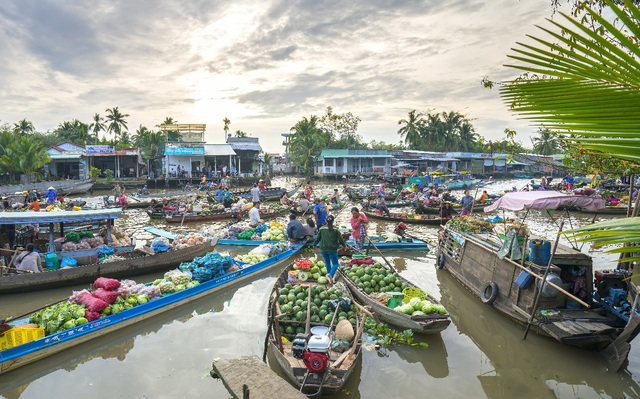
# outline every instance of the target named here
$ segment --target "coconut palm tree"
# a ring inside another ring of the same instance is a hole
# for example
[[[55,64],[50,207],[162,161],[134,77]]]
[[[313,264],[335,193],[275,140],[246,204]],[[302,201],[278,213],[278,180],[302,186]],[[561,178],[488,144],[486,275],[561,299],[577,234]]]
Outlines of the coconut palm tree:
[[[229,126],[231,121],[226,116],[223,120],[224,125],[223,129],[225,133],[224,134],[224,139],[226,143],[227,141]]]
[[[526,118],[545,126],[558,134],[567,134],[565,140],[570,144],[602,155],[636,162],[640,161],[640,51],[635,38],[640,37],[640,9],[631,1],[619,6],[610,0],[603,1],[616,18],[615,25],[592,9],[585,6],[585,18],[580,19],[561,13],[563,23],[550,21],[554,28],[539,28],[550,35],[551,39],[532,38],[538,43],[534,45],[519,43],[510,57],[518,63],[508,66],[536,76],[526,75],[506,83],[500,88],[501,96],[510,104],[512,109]],[[618,244],[611,252],[636,253],[639,248],[620,244],[640,245],[640,218],[635,218],[598,223],[578,229],[576,235],[581,241],[593,241],[599,244]],[[597,23],[595,28],[583,22],[588,20]],[[626,261],[639,261],[640,256],[633,256]],[[636,217],[639,206],[634,211]]]
[[[69,141],[79,145],[86,145],[88,140],[90,139],[88,132],[89,128],[86,124],[81,122],[77,119],[74,119],[72,122],[66,121],[58,125],[54,132],[62,141]]]
[[[560,137],[557,135],[552,133],[549,129],[545,128],[540,128],[538,132],[538,137],[532,138],[533,148],[534,152],[541,155],[549,155],[557,153],[560,149],[560,143],[559,145]]]
[[[123,131],[127,129],[127,123],[125,119],[131,115],[127,114],[123,114],[119,111],[118,106],[110,109],[106,109],[107,117],[106,115],[107,127],[107,132],[114,133],[116,140],[119,138]]]
[[[4,149],[4,153],[0,158],[0,163],[8,173],[20,173],[26,175],[29,183],[34,175],[41,170],[43,166],[51,160],[42,143],[30,136],[23,136],[18,138],[14,138]]]
[[[166,131],[166,141],[171,142],[177,142],[182,141],[179,132],[174,130],[170,130]],[[164,121],[159,125],[158,124],[159,127],[173,125],[178,123],[178,121],[173,119],[172,117],[166,117]]]
[[[96,142],[100,141],[99,140],[99,132],[105,130],[104,119],[105,118],[101,117],[98,113],[95,113],[93,117],[93,121],[89,126],[89,131],[96,136],[95,137]]]
[[[328,134],[318,127],[318,117],[313,115],[309,118],[303,117],[291,130],[292,134],[290,142],[290,148],[291,160],[295,165],[302,166],[305,172],[310,175],[313,173],[313,161],[319,156],[323,149],[327,147],[328,141]]]
[[[17,123],[14,124],[14,131],[16,134],[25,135],[31,133],[35,131],[34,125],[29,120],[28,122],[25,117],[25,119],[21,120]]]
[[[460,151],[467,152],[471,152],[475,150],[478,144],[478,136],[474,128],[468,121],[464,121],[460,126],[458,134],[458,138],[459,142],[458,149]]]
[[[398,131],[398,133],[404,140],[408,148],[413,149],[421,149],[422,139],[421,129],[423,128],[424,124],[423,114],[418,112],[418,114],[415,109],[408,113],[408,119],[399,119],[398,124],[403,126]]]

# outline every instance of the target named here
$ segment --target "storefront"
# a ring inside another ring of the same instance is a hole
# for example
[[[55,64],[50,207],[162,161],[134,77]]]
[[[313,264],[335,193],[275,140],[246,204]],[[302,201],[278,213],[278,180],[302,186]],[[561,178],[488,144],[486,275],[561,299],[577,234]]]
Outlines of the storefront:
[[[138,178],[140,175],[140,167],[144,167],[145,164],[138,148],[114,148],[113,146],[101,145],[88,145],[86,148],[86,155],[89,161],[90,167],[94,167],[100,169],[100,177],[106,177],[106,171],[110,170],[114,171],[114,178]]]
[[[187,143],[168,143],[165,148],[164,169],[165,176],[168,178],[196,178],[200,176],[202,168],[205,164],[205,149],[203,144]]]
[[[73,179],[84,180],[88,178],[87,167],[87,161],[85,157],[84,148],[68,142],[67,142],[48,148],[47,153],[52,160],[44,166],[45,178],[54,180],[65,179]]]

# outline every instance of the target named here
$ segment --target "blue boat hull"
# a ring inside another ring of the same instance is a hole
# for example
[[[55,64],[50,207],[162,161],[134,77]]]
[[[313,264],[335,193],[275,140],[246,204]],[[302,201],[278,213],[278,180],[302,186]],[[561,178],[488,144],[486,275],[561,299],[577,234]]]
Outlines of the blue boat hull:
[[[275,267],[286,263],[289,259],[300,251],[301,247],[295,247],[282,253],[258,263],[218,277],[189,289],[156,299],[114,315],[102,318],[75,328],[67,330],[12,348],[0,352],[0,374],[10,371],[53,355],[70,348],[128,326],[183,305],[221,289],[234,285]],[[15,321],[11,324],[28,323],[28,319]]]
[[[369,236],[380,250],[429,250],[429,246],[426,242],[419,240],[408,241],[404,240],[400,242],[392,242],[378,241],[382,239],[378,236]],[[217,245],[242,246],[256,246],[267,243],[268,244],[276,243],[277,241],[247,240],[219,239]],[[347,240],[347,245],[354,246],[354,241],[352,240]]]

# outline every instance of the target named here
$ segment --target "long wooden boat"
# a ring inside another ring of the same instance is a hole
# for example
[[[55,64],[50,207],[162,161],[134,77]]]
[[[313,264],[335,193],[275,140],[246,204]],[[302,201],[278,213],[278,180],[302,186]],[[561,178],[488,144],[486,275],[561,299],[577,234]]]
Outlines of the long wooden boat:
[[[12,194],[29,190],[35,190],[38,192],[43,193],[47,192],[49,187],[53,187],[58,194],[66,195],[79,194],[85,193],[91,189],[95,183],[90,180],[78,181],[80,180],[62,180],[58,181],[54,181],[33,183],[14,185],[8,185],[0,186],[0,193]]]
[[[298,191],[301,186],[298,185],[288,190],[286,188],[280,187],[272,187],[268,188],[260,193],[260,201],[275,201],[279,200],[283,193],[287,192],[287,197],[291,198]],[[250,190],[243,190],[241,191],[237,191],[231,192],[231,195],[237,197],[252,200],[252,194]]]
[[[362,210],[362,211],[368,218],[398,223],[399,222],[414,224],[432,225],[437,226],[445,223],[446,221],[434,215],[409,215],[394,213],[390,213],[391,216],[387,216],[373,212]]]
[[[423,214],[439,214],[441,209],[440,206],[426,206],[422,205],[418,207],[415,201],[412,205]],[[485,207],[490,205],[490,203],[483,204],[474,202],[473,209],[473,213],[479,212],[483,211]],[[451,209],[459,213],[462,209],[462,205],[458,204],[452,204]]]
[[[217,243],[217,238],[201,244],[178,250],[171,250],[151,255],[135,252],[118,254],[124,257],[131,256],[126,259],[107,263],[87,265],[61,269],[39,273],[29,273],[0,276],[0,294],[31,291],[54,288],[83,283],[88,283],[93,281],[98,277],[122,278],[165,270],[182,262],[189,261],[195,257],[203,255],[213,249]]]
[[[0,351],[0,374],[11,371],[74,347],[135,324],[141,321],[171,310],[222,289],[226,289],[246,281],[260,274],[286,264],[290,258],[300,251],[301,247],[293,247],[288,250],[253,265],[246,265],[233,272],[227,273],[188,289],[167,295],[121,312],[116,315],[110,315],[77,327],[59,332],[15,347]],[[10,325],[16,325],[28,322],[28,318],[14,321]]]
[[[395,201],[389,202],[386,204],[387,208],[394,208],[412,206],[412,202],[410,201],[405,201],[401,200],[397,201],[393,200]],[[375,201],[368,202],[367,200],[361,202],[361,205],[368,208],[375,209],[377,208],[377,205]]]
[[[598,271],[594,274],[592,257],[577,250],[558,243],[555,253],[547,254],[550,260],[532,255],[542,266],[534,263],[497,255],[503,244],[500,238],[492,234],[462,232],[447,225],[442,233],[437,253],[437,266],[447,270],[465,287],[484,302],[517,324],[530,325],[532,331],[553,338],[561,343],[597,351],[607,359],[613,369],[618,370],[627,358],[631,341],[640,331],[640,316],[637,311],[623,312],[622,308],[633,309],[627,300],[628,287],[626,282],[629,273],[624,271]],[[598,198],[569,195],[552,191],[510,192],[484,211],[490,211],[501,208],[513,211],[559,209],[570,206],[579,206],[583,209],[597,210],[604,208],[604,201]]]
[[[378,316],[383,321],[398,328],[405,329],[410,329],[415,332],[427,334],[438,333],[444,330],[451,322],[449,314],[429,314],[413,316],[399,312],[380,302],[368,294],[351,279],[349,278],[347,270],[350,266],[344,266],[339,269],[339,276],[346,284],[357,301],[364,306],[369,306],[370,310]],[[396,273],[394,277],[410,288],[418,288],[417,286]],[[435,304],[440,304],[436,299],[427,293],[426,299]]]
[[[373,192],[369,194],[364,194],[354,190],[350,190],[347,194],[348,198],[352,201],[357,202],[370,199],[373,200],[379,195]],[[386,201],[393,201],[397,198],[399,193],[386,193],[384,197]]]
[[[312,343],[322,340],[314,338],[323,336],[314,334],[307,338],[304,353],[315,357],[311,362],[314,368],[324,356],[328,356],[328,364],[324,372],[311,372],[302,359],[294,355],[294,345],[301,336],[294,333],[287,332],[288,327],[296,328],[300,327],[308,332],[309,327],[324,327],[331,328],[330,322],[312,322],[308,307],[303,310],[306,316],[306,321],[295,320],[293,315],[282,314],[279,304],[279,290],[287,286],[288,271],[294,270],[291,265],[280,275],[270,296],[268,318],[269,322],[268,333],[269,349],[279,365],[291,382],[304,393],[318,395],[336,393],[342,389],[355,367],[362,354],[362,333],[364,320],[355,312],[354,336],[348,349],[341,353],[331,349],[330,344],[328,350],[324,351],[312,352]],[[326,288],[309,279],[303,283],[298,281],[293,285],[300,285],[305,288],[305,296],[309,289],[313,290]],[[342,291],[340,296],[353,300],[346,286],[341,290],[338,285],[334,285],[333,289]],[[337,324],[339,318],[336,315],[333,327]],[[324,339],[328,342],[330,334],[326,334]],[[351,309],[355,309],[355,305],[351,305]],[[284,332],[282,326],[286,326]]]
[[[404,238],[401,242],[387,242],[382,236],[368,236],[375,244],[378,249],[383,250],[419,250],[428,251],[429,247],[427,242],[421,240]],[[279,241],[255,240],[227,239],[222,238],[218,240],[218,245],[239,246],[256,246],[267,243],[276,243]],[[346,242],[348,246],[354,246],[355,242],[349,238]]]
[[[200,222],[211,221],[224,220],[228,220],[232,218],[231,212],[221,212],[217,213],[211,213],[206,215],[196,214],[190,214],[184,215],[180,214],[168,215],[165,216],[165,221],[168,223],[183,223]]]
[[[590,214],[609,215],[617,215],[626,216],[627,212],[627,206],[606,206],[602,209],[596,210],[582,209],[580,208],[576,209],[577,212]]]

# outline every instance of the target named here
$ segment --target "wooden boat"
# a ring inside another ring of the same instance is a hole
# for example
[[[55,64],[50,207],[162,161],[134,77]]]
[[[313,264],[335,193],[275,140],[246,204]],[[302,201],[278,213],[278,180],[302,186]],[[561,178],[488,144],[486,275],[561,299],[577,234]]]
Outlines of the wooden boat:
[[[183,223],[202,222],[209,221],[228,220],[232,218],[232,213],[227,211],[223,212],[215,213],[210,213],[205,215],[197,214],[190,214],[184,215],[180,214],[168,215],[165,216],[165,221],[168,223]]]
[[[416,202],[416,214],[439,214],[441,207],[439,206],[426,206],[422,205],[418,207]],[[488,202],[484,204],[474,202],[473,209],[473,213],[481,213],[485,207],[491,204]],[[462,205],[456,204],[451,206],[452,210],[459,213],[462,209]]]
[[[295,317],[284,316],[279,305],[279,291],[287,285],[288,272],[294,269],[290,265],[280,276],[276,282],[270,298],[268,317],[269,322],[268,333],[269,349],[289,380],[303,392],[312,396],[339,392],[347,381],[361,356],[362,334],[364,320],[355,313],[355,334],[348,349],[342,353],[331,350],[312,349],[314,342],[323,341],[314,337],[323,337],[318,334],[309,335],[290,333],[288,327],[294,328],[298,327],[309,332],[310,327],[331,327],[329,322],[312,322],[309,310],[311,303],[306,310],[306,321],[286,320]],[[311,280],[302,283],[298,281],[292,285],[300,285],[306,288],[325,290],[326,288]],[[298,353],[314,358],[309,362],[311,365],[308,369],[303,359],[294,355],[294,346],[301,349]],[[328,356],[328,364],[324,372],[310,372],[315,367],[319,367]],[[352,300],[349,291],[345,285],[340,296]],[[326,334],[324,339],[328,343],[330,334]],[[334,289],[338,290],[340,285],[334,285]],[[334,328],[339,317],[335,317]],[[351,305],[351,309],[355,309],[355,305]],[[303,341],[299,347],[299,339]],[[344,311],[339,306],[338,311]]]
[[[191,288],[164,296],[121,312],[116,315],[110,315],[77,327],[59,332],[15,347],[0,351],[0,374],[22,367],[110,333],[116,332],[141,321],[190,303],[195,300],[220,290],[239,284],[267,271],[272,270],[288,262],[290,258],[300,251],[301,247],[293,247],[288,250],[258,263],[248,266],[240,266],[239,270],[228,273],[197,285]],[[9,324],[16,325],[28,322],[28,318],[13,321]]]
[[[268,209],[263,212],[263,210],[261,207],[260,212],[260,218],[263,220],[268,220],[283,216],[287,216],[291,211],[291,210],[287,208],[279,209]]]
[[[422,250],[426,251],[430,250],[427,242],[415,239],[408,239],[406,238],[399,242],[386,242],[382,236],[368,236],[380,250]],[[256,246],[267,243],[275,243],[278,241],[254,240],[228,239],[218,239],[218,245],[241,246]],[[346,242],[348,246],[354,246],[354,241],[347,238]],[[307,244],[308,247],[311,244]]]
[[[140,252],[117,253],[127,259],[108,263],[95,264],[66,268],[40,273],[29,273],[0,276],[0,294],[40,290],[54,288],[83,283],[88,283],[93,281],[98,277],[122,278],[166,270],[182,262],[189,261],[195,257],[203,255],[208,252],[212,251],[217,243],[217,238],[205,243],[178,250],[171,250],[151,255],[146,255]]]
[[[410,201],[405,201],[401,200],[397,201],[393,201],[389,202],[386,204],[387,208],[396,208],[401,207],[412,206],[412,202]],[[378,207],[377,206],[375,201],[371,201],[363,200],[361,203],[362,206],[369,208],[375,209]]]
[[[591,210],[578,208],[574,210],[581,213],[593,214],[606,215],[616,215],[627,216],[627,206],[606,206],[602,209],[596,210]],[[633,206],[632,209],[633,212]]]
[[[437,253],[437,266],[447,270],[465,287],[485,303],[518,324],[529,325],[537,333],[554,338],[561,343],[597,351],[607,359],[613,369],[618,370],[627,358],[631,341],[640,331],[640,316],[636,311],[620,312],[622,308],[633,309],[627,300],[628,290],[626,281],[629,273],[624,271],[595,271],[595,284],[592,257],[577,250],[558,244],[555,253],[547,254],[549,260],[532,252],[530,256],[540,264],[498,255],[503,240],[493,234],[479,233],[466,233],[452,227],[448,224],[443,231]],[[599,210],[605,206],[602,199],[592,197],[568,195],[552,191],[510,192],[484,211],[490,211],[501,208],[513,211],[557,209],[572,206],[579,206],[583,209]],[[580,296],[572,295],[575,290]]]
[[[260,201],[276,201],[280,199],[282,195],[286,192],[288,197],[291,198],[299,190],[300,186],[298,185],[291,189],[287,190],[286,188],[278,187],[272,187],[268,188],[260,193]],[[231,192],[231,196],[252,200],[252,195],[250,190],[241,190],[243,191],[237,191]]]
[[[361,211],[369,218],[379,220],[387,221],[396,223],[400,222],[414,224],[431,225],[438,226],[445,223],[446,221],[437,216],[433,215],[409,215],[396,213],[392,213],[388,216],[374,212],[363,210]]]
[[[367,191],[361,192],[353,190],[349,190],[347,195],[350,200],[354,202],[359,202],[363,200],[367,200],[369,199],[374,200],[377,198],[377,194],[374,192],[369,192]],[[399,193],[386,193],[384,198],[388,201],[393,201],[397,198]]]
[[[427,334],[438,333],[444,330],[451,322],[449,314],[432,314],[411,316],[397,311],[390,307],[385,303],[380,302],[368,294],[353,281],[349,278],[346,268],[349,266],[344,266],[339,269],[339,276],[346,284],[353,295],[360,304],[366,306],[383,321],[391,325],[401,329],[410,329],[415,332]],[[418,287],[398,274],[394,276],[407,286],[411,288],[418,288]],[[427,294],[426,299],[435,304],[440,304],[435,298]]]
[[[93,186],[95,182],[88,180],[81,181],[77,180],[62,180],[58,181],[54,181],[33,183],[14,185],[8,185],[0,186],[0,193],[12,194],[29,190],[35,190],[41,193],[46,193],[49,187],[54,187],[57,193],[67,196],[74,194],[82,194],[88,192]]]

